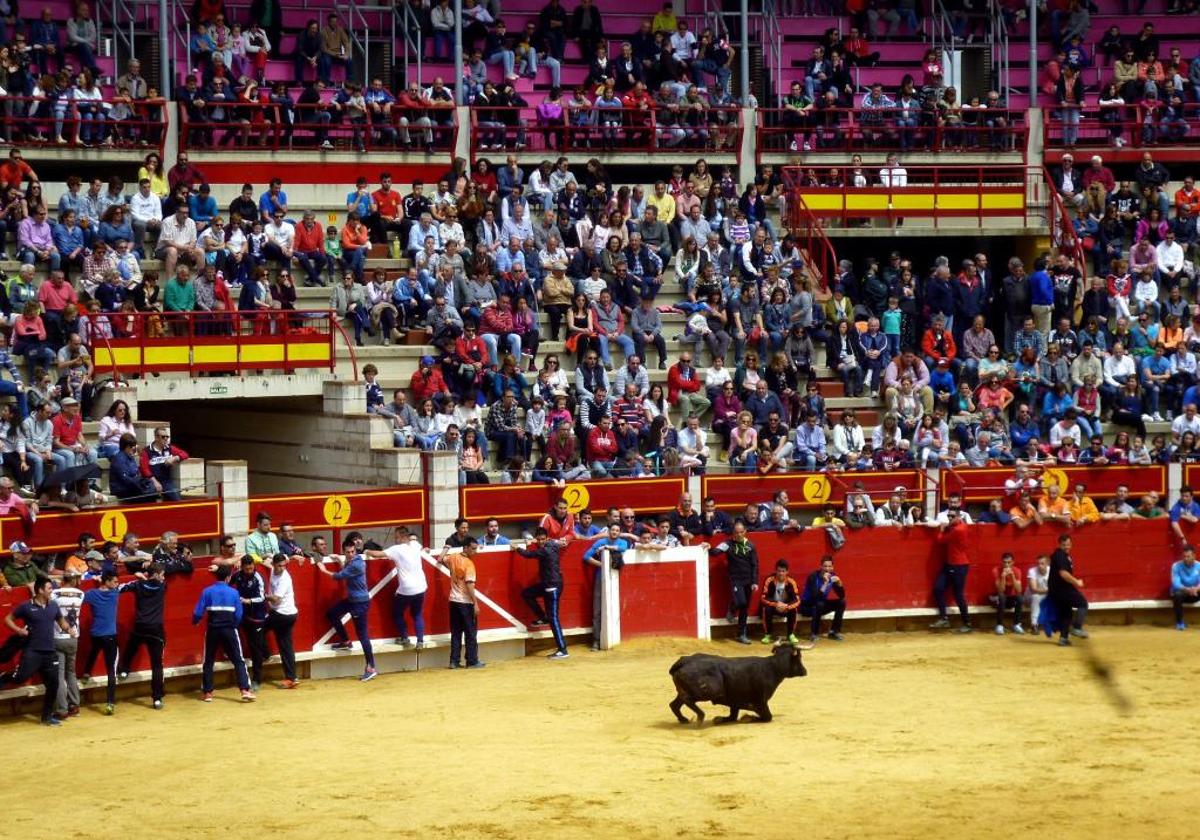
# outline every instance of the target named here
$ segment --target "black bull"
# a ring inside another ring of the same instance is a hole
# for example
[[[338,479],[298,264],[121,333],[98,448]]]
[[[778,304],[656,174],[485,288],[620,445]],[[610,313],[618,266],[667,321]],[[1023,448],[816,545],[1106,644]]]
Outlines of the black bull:
[[[812,646],[795,646],[784,644],[776,647],[770,656],[728,658],[706,654],[696,654],[680,657],[669,670],[678,693],[669,707],[681,723],[689,722],[680,709],[685,705],[696,713],[696,723],[704,721],[705,713],[696,705],[696,701],[706,701],[729,707],[729,716],[714,718],[717,723],[736,722],[741,709],[746,708],[756,713],[759,721],[768,722],[772,717],[768,702],[784,678],[805,677],[807,672],[802,662],[801,651]]]

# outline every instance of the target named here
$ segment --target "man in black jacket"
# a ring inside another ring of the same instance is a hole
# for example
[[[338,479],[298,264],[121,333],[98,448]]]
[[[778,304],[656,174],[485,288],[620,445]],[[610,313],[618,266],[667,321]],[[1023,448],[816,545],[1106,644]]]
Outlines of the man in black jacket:
[[[231,577],[229,582],[237,591],[243,606],[243,615],[240,628],[244,632],[251,659],[251,691],[258,692],[261,683],[263,663],[269,655],[265,633],[268,611],[265,586],[262,578],[256,570],[254,558],[247,554],[241,558],[239,570]],[[268,563],[270,558],[264,558]]]
[[[771,644],[774,639],[771,629],[772,620],[777,617],[784,618],[788,641],[796,645],[799,641],[794,634],[797,617],[797,612],[801,602],[795,581],[789,576],[789,563],[784,559],[778,559],[774,573],[764,581],[762,592],[760,609],[764,632],[762,644]]]
[[[143,579],[124,584],[119,588],[122,593],[132,590],[135,600],[135,615],[134,626],[120,660],[122,681],[128,677],[130,667],[141,647],[145,646],[150,659],[152,677],[151,682],[153,708],[160,711],[163,707],[164,687],[163,660],[165,647],[164,608],[167,586],[165,579],[166,570],[162,564],[156,561],[146,567]]]
[[[685,492],[680,498],[678,506],[669,514],[670,526],[670,533],[679,539],[681,543],[689,544],[691,540],[703,533],[704,529],[704,524],[701,514],[693,507],[691,495]]]
[[[566,542],[550,539],[545,527],[537,527],[531,547],[513,549],[523,557],[539,560],[539,581],[523,589],[521,594],[523,599],[535,616],[535,620],[531,626],[537,628],[549,625],[558,648],[547,657],[554,660],[568,658],[568,654],[559,616],[559,604],[563,583],[559,555]]]
[[[733,523],[733,538],[709,550],[711,554],[726,554],[731,588],[731,599],[729,615],[736,611],[738,624],[737,642],[747,645],[751,644],[747,629],[750,602],[754,592],[758,590],[759,562],[756,548],[747,537],[747,523],[740,518]]]
[[[806,581],[800,609],[801,615],[811,618],[810,639],[815,641],[819,635],[822,617],[829,613],[835,614],[828,637],[833,640],[842,640],[841,628],[846,607],[845,589],[840,578],[835,574],[833,557],[826,555],[821,560],[820,568],[811,573]]]

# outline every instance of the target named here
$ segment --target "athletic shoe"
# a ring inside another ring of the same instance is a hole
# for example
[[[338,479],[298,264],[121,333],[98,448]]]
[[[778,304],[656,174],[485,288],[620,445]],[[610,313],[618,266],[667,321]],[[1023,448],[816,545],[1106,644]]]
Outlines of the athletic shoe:
[[[1080,638],[1085,639],[1089,638],[1089,634],[1086,630],[1079,628],[1072,627],[1070,631],[1070,635]]]
[[[946,618],[940,618],[929,625],[930,629],[945,629],[950,627],[950,621]]]
[[[80,677],[79,682],[84,685],[89,684],[92,680],[92,676],[89,674],[85,674]]]
[[[1072,644],[1068,638],[1064,637],[1060,637],[1058,644],[1060,646],[1070,646]]]
[[[835,641],[843,641],[844,637],[841,633],[832,631],[828,633],[828,638]]]
[[[62,725],[62,721],[52,716],[51,717],[43,718],[42,720],[42,724],[48,726],[52,726],[56,727]]]
[[[426,645],[424,641],[418,641],[414,646],[415,650],[421,650],[425,649]]]
[[[397,637],[394,643],[404,648],[410,647],[410,642],[409,638],[405,637]]]
[[[1160,412],[1154,412],[1152,416],[1155,422],[1166,422]]]
[[[466,664],[466,668],[471,669],[475,669],[482,668],[486,667],[486,663],[479,661],[474,662]]]
[[[376,669],[372,667],[367,667],[360,678],[359,682],[366,682],[372,680],[378,676],[378,673]]]
[[[127,680],[129,676],[129,672],[118,672],[118,681],[123,682]]]
[[[598,643],[592,643],[589,648],[590,651],[594,652],[598,652],[602,649]]]
[[[1024,635],[1025,631],[1022,625],[1019,623],[1013,626],[1013,633],[1019,635]]]
[[[251,691],[255,693],[259,692],[261,687],[260,683],[256,681],[251,681]]]
[[[114,704],[108,703],[110,704],[106,704],[104,709],[103,714],[107,716],[111,716],[114,714],[115,710]]]
[[[547,658],[553,660],[558,660],[568,658],[569,656],[568,652],[564,650],[556,650],[556,651],[548,655]]]
[[[256,697],[254,693],[248,690],[243,690],[241,693],[241,697],[244,702],[250,702],[255,701]]]
[[[296,689],[299,683],[297,680],[286,679],[278,686],[282,689],[289,690]]]
[[[996,624],[994,632],[998,635],[1004,635],[1005,633],[1004,627],[1000,624]]]
[[[458,669],[463,667],[461,663],[457,661],[452,660],[449,664],[449,669]]]
[[[354,644],[346,640],[346,642],[336,642],[331,644],[330,647],[333,650],[344,651],[352,650]]]
[[[1184,631],[1187,627],[1186,623],[1182,622],[1177,622],[1174,628],[1179,631]]]
[[[70,717],[78,716],[80,713],[80,707],[77,705],[69,705],[67,711],[67,716]]]
[[[964,625],[959,627],[956,632],[960,634],[967,634],[972,632],[972,628],[968,625]]]
[[[769,634],[763,636],[760,643],[767,645],[771,644],[775,639]]]
[[[749,637],[745,635],[741,635],[736,638],[737,642],[744,645],[751,645],[752,643]]]
[[[799,638],[794,634],[789,634],[788,638],[788,642],[791,644],[796,645],[800,643]]]
[[[213,692],[204,692],[202,696],[202,702],[210,703],[213,702]]]
[[[528,626],[535,628],[547,627],[549,624],[547,620],[537,619]]]
[[[153,700],[152,706],[154,710],[163,710],[163,702],[161,699]]]

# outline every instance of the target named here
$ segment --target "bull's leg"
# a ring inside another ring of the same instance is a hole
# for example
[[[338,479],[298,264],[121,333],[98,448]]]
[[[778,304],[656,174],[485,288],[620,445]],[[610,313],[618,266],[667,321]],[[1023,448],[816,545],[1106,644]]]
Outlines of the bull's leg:
[[[729,716],[719,716],[713,719],[715,723],[734,723],[738,720],[740,712],[740,707],[732,704],[729,708]]]
[[[685,704],[696,713],[696,724],[702,724],[706,716],[704,711],[693,701],[688,700]]]
[[[669,704],[671,710],[677,718],[680,723],[687,723],[688,719],[681,713],[681,708],[684,704],[686,702],[682,695],[677,695],[675,699]],[[688,705],[693,708],[695,708],[689,701]]]
[[[756,705],[755,710],[758,722],[770,722],[773,717],[766,700]]]

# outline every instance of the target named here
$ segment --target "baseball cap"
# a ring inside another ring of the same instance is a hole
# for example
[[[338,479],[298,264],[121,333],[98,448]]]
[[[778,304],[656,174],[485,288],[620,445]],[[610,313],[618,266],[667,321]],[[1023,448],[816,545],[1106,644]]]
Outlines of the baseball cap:
[[[103,554],[96,550],[91,550],[86,553],[83,559],[87,561],[105,562],[105,558]]]
[[[432,366],[434,362],[433,356],[427,355],[423,355],[420,360],[420,364],[423,366]]]
[[[31,549],[25,542],[18,540],[10,544],[9,551],[14,554],[30,553]]]

